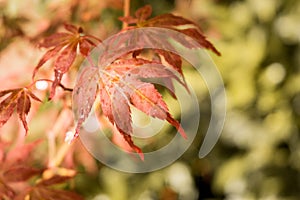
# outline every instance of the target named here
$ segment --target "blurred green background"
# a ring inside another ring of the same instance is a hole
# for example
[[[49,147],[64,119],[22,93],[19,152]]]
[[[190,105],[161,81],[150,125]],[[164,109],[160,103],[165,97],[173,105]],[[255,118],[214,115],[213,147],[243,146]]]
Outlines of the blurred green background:
[[[265,199],[272,200],[278,199],[295,200],[300,199],[300,75],[300,0],[177,0],[173,1],[161,0],[131,0],[132,12],[142,5],[151,4],[155,15],[167,12],[172,12],[190,19],[198,23],[208,38],[222,54],[221,58],[211,54],[222,75],[225,84],[227,96],[227,117],[221,137],[211,153],[203,159],[198,159],[198,151],[210,117],[208,93],[200,97],[201,119],[198,137],[190,148],[177,162],[162,170],[144,174],[131,174],[119,172],[98,163],[99,171],[95,174],[78,173],[75,183],[77,191],[92,200],[108,200],[139,199],[143,200],[160,199],[167,200],[180,199],[184,200],[203,199]],[[35,1],[0,0],[0,64],[1,80],[5,75],[3,56],[15,42],[27,37],[34,41],[56,31],[60,22],[67,21],[82,25],[91,33],[103,39],[118,30],[122,24],[116,18],[122,15],[122,1],[97,0],[83,1],[78,0],[50,1],[45,0]],[[186,68],[187,78],[192,79],[193,74]],[[31,55],[30,61],[37,62],[38,58]],[[79,165],[79,170],[85,171]]]

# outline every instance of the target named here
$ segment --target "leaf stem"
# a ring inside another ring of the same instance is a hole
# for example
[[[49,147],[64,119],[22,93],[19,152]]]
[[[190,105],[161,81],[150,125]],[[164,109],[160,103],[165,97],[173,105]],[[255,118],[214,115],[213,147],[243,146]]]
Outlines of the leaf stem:
[[[123,6],[124,17],[126,17],[130,16],[130,0],[124,0],[124,8]],[[128,27],[128,23],[124,22],[123,23],[122,28],[125,29]]]

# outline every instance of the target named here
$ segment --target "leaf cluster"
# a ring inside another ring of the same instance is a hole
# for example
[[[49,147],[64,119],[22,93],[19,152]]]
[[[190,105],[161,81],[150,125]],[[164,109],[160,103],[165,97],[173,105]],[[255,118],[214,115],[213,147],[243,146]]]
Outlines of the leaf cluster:
[[[173,81],[178,82],[187,88],[182,70],[182,61],[181,57],[173,52],[164,50],[160,48],[153,48],[152,58],[144,58],[142,49],[130,52],[120,57],[104,52],[104,61],[83,69],[79,76],[78,80],[73,92],[73,101],[78,119],[77,126],[75,131],[74,138],[78,137],[80,129],[90,112],[97,97],[101,100],[98,107],[101,109],[100,114],[105,116],[123,137],[133,150],[138,153],[143,160],[142,150],[135,145],[131,137],[133,132],[130,106],[133,106],[150,116],[165,120],[175,127],[182,136],[186,138],[186,134],[180,124],[170,113],[167,105],[164,101],[161,94],[152,83],[145,81],[150,78],[157,78],[162,79],[172,96],[176,98],[174,90]],[[63,75],[67,73],[74,63],[76,58],[79,54],[88,59],[92,49],[101,43],[101,40],[91,35],[84,33],[83,28],[68,24],[64,24],[64,28],[68,31],[56,33],[44,39],[39,45],[39,47],[48,49],[36,66],[33,72],[33,80],[41,67],[49,60],[53,59],[54,78],[51,89],[49,99],[54,98],[56,87],[60,86],[65,89],[61,82]],[[187,19],[171,14],[164,14],[148,19],[151,16],[152,10],[151,6],[147,5],[135,11],[135,16],[122,17],[120,20],[130,25],[126,30],[137,29],[144,27],[157,27],[179,32],[195,40],[200,46],[211,50],[218,55],[221,55],[217,50],[206,38],[203,34],[198,25]],[[0,97],[8,96],[1,101],[0,122],[0,126],[6,123],[16,108],[18,114],[27,133],[28,129],[25,117],[30,110],[31,103],[31,99],[40,101],[29,88],[17,88],[19,89],[6,90],[0,92]],[[155,32],[152,36],[145,36],[145,40],[149,43],[157,43],[162,42],[155,38]],[[127,38],[117,34],[118,42],[135,39],[133,38]],[[163,41],[164,45],[170,49],[173,46],[167,41]],[[194,48],[184,41],[178,41],[190,48]],[[112,61],[107,63],[107,59]]]

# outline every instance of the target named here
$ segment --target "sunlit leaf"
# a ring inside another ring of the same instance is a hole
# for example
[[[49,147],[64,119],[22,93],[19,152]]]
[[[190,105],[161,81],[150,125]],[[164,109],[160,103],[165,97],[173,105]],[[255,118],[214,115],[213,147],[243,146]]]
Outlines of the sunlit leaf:
[[[77,108],[76,110],[79,120],[77,124],[76,133],[77,135],[81,125],[89,114],[92,104],[95,100],[94,95],[96,92],[96,86],[98,83],[99,87],[100,105],[103,115],[107,117],[111,123],[115,125],[117,129],[135,153],[137,152],[143,160],[143,155],[141,149],[135,145],[131,137],[133,131],[132,127],[132,123],[130,105],[134,106],[147,114],[147,115],[161,119],[166,120],[171,124],[186,138],[186,136],[179,122],[172,117],[168,110],[167,104],[164,101],[160,93],[157,91],[152,83],[143,82],[142,79],[153,78],[157,78],[175,80],[182,84],[184,84],[178,76],[182,76],[170,67],[166,67],[157,61],[152,61],[134,58],[130,59],[120,59],[103,69],[99,70],[99,76],[95,76],[97,72],[88,68],[84,69],[75,88],[73,99]],[[92,93],[88,93],[88,91],[92,91]]]
[[[95,100],[98,89],[98,79],[99,81],[98,73],[98,69],[95,67],[85,67],[81,73],[78,80],[73,92],[73,104],[76,105],[75,111],[77,115],[78,116],[79,116],[75,133],[74,137],[76,138],[78,135],[82,124],[88,116],[92,108],[93,104]]]

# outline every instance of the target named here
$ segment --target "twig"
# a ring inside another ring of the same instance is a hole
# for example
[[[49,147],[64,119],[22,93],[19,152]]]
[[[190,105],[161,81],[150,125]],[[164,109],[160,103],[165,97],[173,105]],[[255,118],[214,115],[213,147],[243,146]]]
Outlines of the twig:
[[[124,17],[126,17],[130,16],[130,0],[124,0],[124,8],[123,6]],[[123,23],[122,28],[125,29],[128,27],[128,23],[124,22]]]

